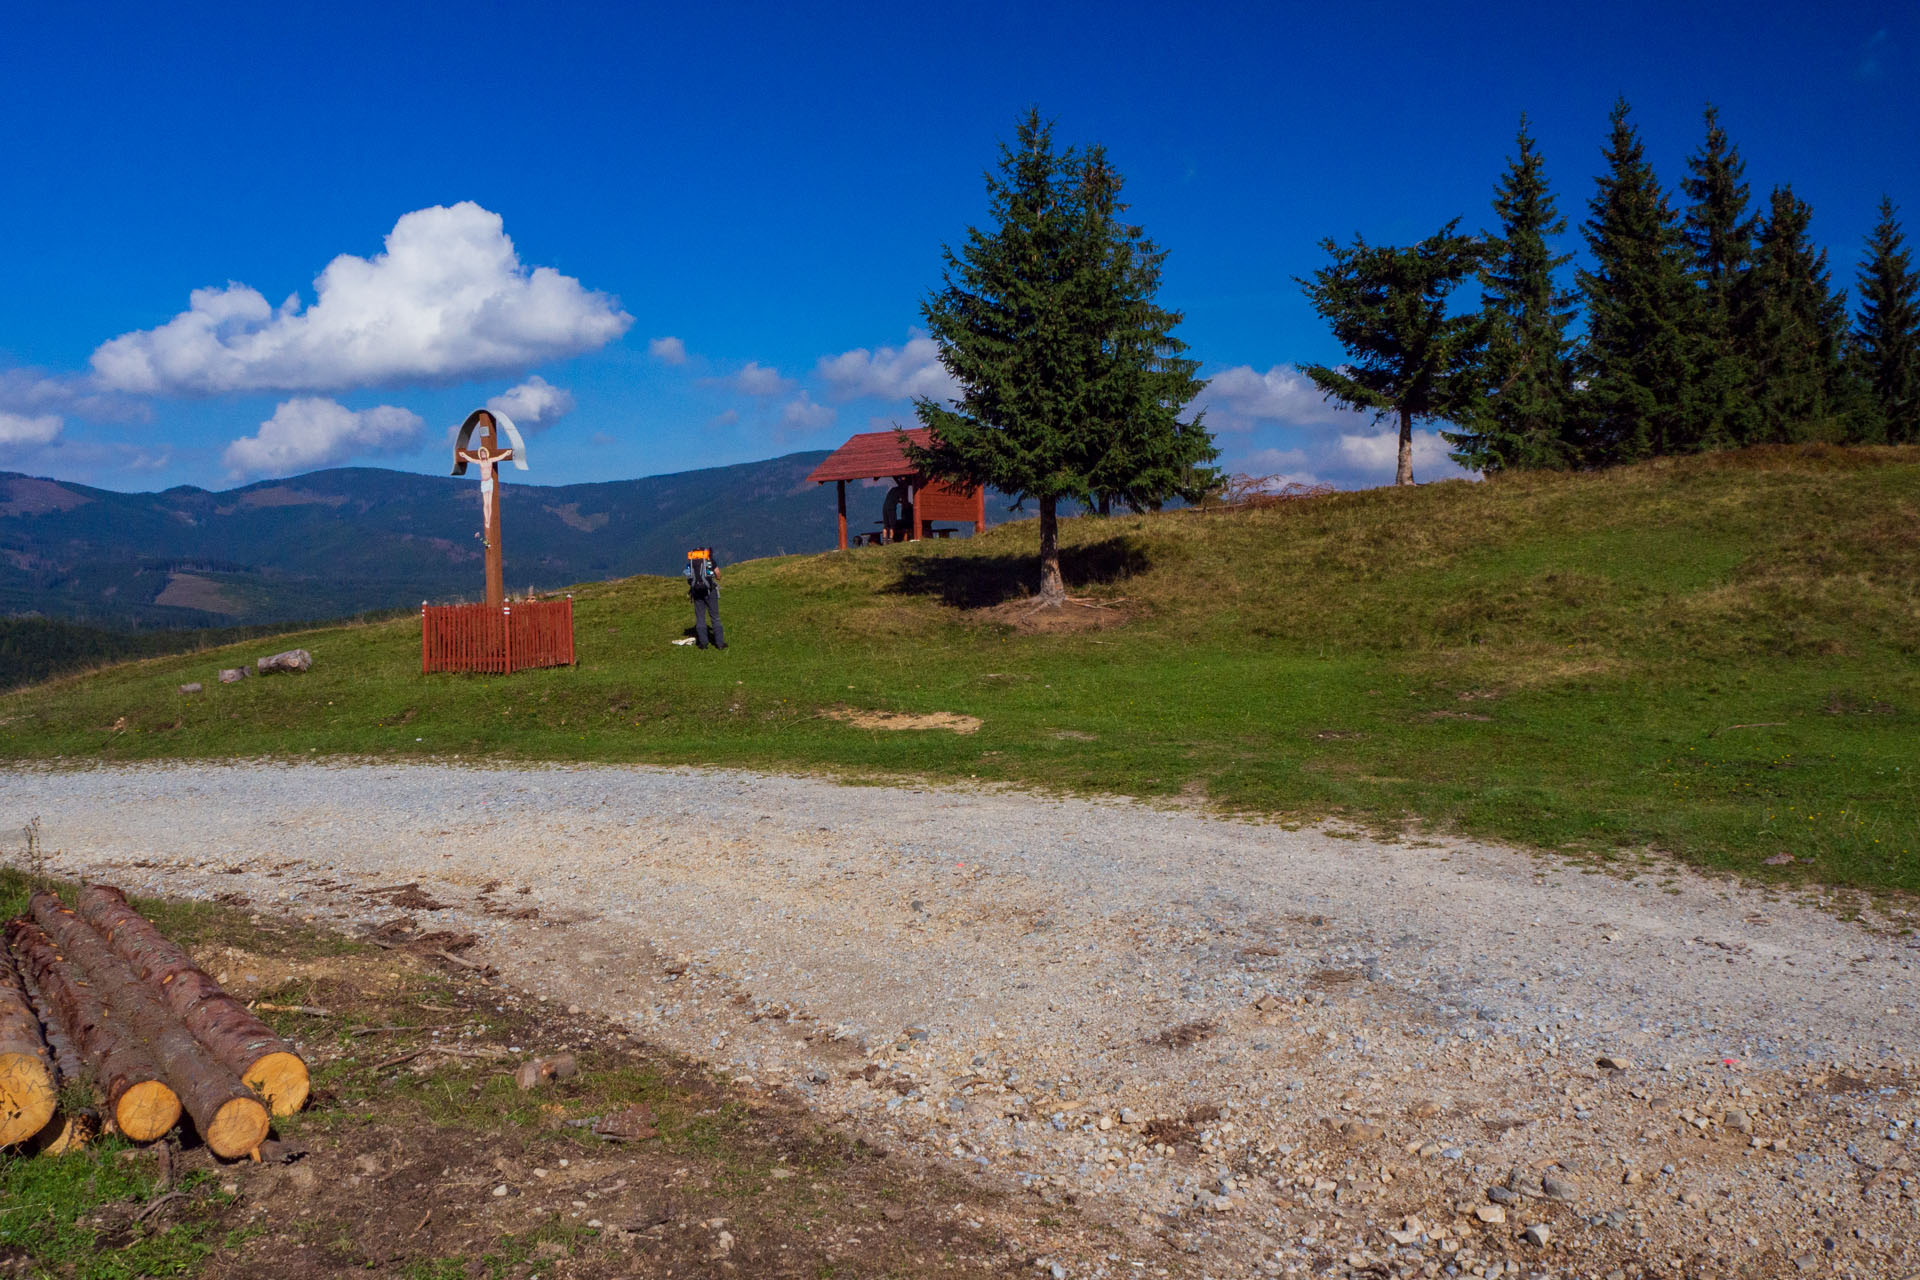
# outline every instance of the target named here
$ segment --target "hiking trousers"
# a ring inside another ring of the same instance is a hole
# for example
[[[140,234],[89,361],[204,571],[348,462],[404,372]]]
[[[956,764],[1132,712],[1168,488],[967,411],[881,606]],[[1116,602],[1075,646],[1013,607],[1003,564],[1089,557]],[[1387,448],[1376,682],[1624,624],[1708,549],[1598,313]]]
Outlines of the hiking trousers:
[[[704,598],[694,598],[692,602],[695,616],[694,635],[697,647],[704,649],[711,643],[716,647],[725,648],[724,634],[719,613],[717,595]]]

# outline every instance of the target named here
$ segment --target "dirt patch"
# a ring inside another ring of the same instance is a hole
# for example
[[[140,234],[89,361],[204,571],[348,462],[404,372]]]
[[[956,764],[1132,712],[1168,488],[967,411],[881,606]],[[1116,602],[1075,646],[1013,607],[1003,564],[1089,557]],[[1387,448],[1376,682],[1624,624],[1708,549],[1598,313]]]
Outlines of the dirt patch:
[[[1209,1104],[1202,1104],[1179,1116],[1161,1117],[1148,1121],[1141,1132],[1145,1141],[1174,1146],[1190,1143],[1200,1127],[1217,1121],[1222,1117],[1219,1107]]]
[[[865,729],[888,730],[943,730],[960,734],[977,733],[983,723],[979,718],[959,713],[939,712],[921,714],[855,710],[851,708],[835,708],[822,713],[825,717]]]
[[[1894,706],[1878,699],[1843,690],[1830,693],[1821,708],[1824,714],[1831,716],[1854,715],[1893,715],[1898,712]]]
[[[402,910],[437,911],[446,909],[450,904],[438,901],[421,891],[418,882],[411,882],[406,884],[373,888],[366,891],[368,897],[382,899],[390,906]]]
[[[1209,792],[1205,778],[1192,778],[1183,783],[1177,793],[1164,799],[1163,803],[1175,808],[1204,810],[1210,806]]]
[[[582,532],[594,532],[608,524],[611,518],[606,512],[582,514],[579,504],[575,502],[556,506],[547,506],[543,508],[569,527]]]
[[[237,506],[251,508],[271,508],[310,505],[326,505],[338,508],[346,503],[348,499],[344,494],[323,495],[283,486],[277,486],[253,490],[241,496]]]
[[[1149,1043],[1171,1049],[1187,1048],[1211,1037],[1218,1030],[1218,1024],[1209,1020],[1195,1020],[1165,1030],[1150,1038]]]
[[[6,501],[0,504],[0,516],[26,516],[71,510],[92,501],[87,496],[48,480],[19,476],[6,481]]]
[[[169,575],[167,584],[152,602],[157,605],[186,608],[219,614],[234,615],[242,612],[243,606],[227,595],[220,584],[195,574],[175,572]]]
[[[974,617],[1006,625],[1023,634],[1052,634],[1081,632],[1108,628],[1128,621],[1131,615],[1124,600],[1104,601],[1089,599],[1071,598],[1057,605],[1043,605],[1030,598],[1023,598],[976,611]]]

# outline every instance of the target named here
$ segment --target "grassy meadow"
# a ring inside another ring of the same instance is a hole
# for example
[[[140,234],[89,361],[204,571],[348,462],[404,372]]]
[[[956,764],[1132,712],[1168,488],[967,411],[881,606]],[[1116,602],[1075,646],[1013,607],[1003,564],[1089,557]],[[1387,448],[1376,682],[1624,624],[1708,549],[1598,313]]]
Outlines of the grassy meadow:
[[[1812,447],[1671,460],[1588,475],[1537,474],[1349,493],[1256,507],[1065,521],[1066,578],[1084,605],[1053,623],[1019,601],[1034,579],[1035,527],[1020,522],[972,539],[763,560],[725,567],[726,653],[671,646],[692,621],[681,582],[650,577],[577,588],[578,667],[498,677],[420,675],[417,618],[310,630],[218,651],[149,660],[0,695],[0,756],[14,761],[327,756],[706,763],[872,776],[914,775],[1207,802],[1233,812],[1463,833],[1581,852],[1646,851],[1765,878],[1920,891],[1920,450]],[[311,673],[218,686],[215,669],[296,644],[315,654]],[[865,729],[838,717],[849,710],[977,716],[979,731]]]

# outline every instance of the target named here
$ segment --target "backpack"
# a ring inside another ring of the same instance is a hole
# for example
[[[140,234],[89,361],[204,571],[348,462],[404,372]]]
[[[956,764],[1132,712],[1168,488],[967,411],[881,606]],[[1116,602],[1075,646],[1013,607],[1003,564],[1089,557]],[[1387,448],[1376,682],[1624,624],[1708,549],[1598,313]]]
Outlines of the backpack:
[[[690,595],[696,599],[708,599],[715,584],[710,569],[710,561],[703,559],[690,562]]]

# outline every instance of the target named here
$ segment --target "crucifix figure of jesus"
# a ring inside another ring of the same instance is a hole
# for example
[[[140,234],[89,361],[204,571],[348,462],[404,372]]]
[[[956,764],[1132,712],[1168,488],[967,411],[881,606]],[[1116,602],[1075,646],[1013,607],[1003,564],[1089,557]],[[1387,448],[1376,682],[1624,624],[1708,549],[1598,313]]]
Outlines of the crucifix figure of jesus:
[[[470,463],[480,466],[483,546],[485,550],[486,603],[497,606],[504,604],[504,576],[500,534],[500,465],[510,462],[522,471],[527,469],[524,443],[513,423],[504,416],[482,408],[470,414],[461,428],[455,445],[453,475],[463,475]],[[511,443],[506,449],[500,446],[499,433],[503,429]],[[469,447],[476,427],[481,432],[478,447]]]

